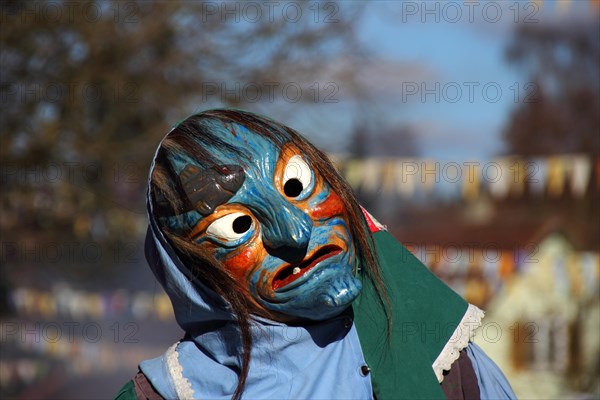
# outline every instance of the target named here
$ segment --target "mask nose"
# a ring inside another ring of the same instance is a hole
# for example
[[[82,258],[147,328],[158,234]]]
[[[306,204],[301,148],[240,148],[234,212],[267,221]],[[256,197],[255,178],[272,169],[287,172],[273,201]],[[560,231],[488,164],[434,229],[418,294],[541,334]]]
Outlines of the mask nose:
[[[263,225],[263,243],[267,251],[272,255],[291,263],[299,262],[305,257],[310,239],[313,225],[312,219],[305,213],[291,204],[287,203],[282,206],[278,205],[277,210],[272,210],[274,218],[270,218],[270,223]]]

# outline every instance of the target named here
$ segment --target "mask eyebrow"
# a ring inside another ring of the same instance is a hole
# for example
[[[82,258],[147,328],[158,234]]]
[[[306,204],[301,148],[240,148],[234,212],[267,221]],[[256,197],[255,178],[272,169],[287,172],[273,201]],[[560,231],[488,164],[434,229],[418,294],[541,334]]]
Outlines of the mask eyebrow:
[[[312,167],[310,163],[302,152],[295,144],[291,142],[286,142],[281,148],[279,155],[277,159],[273,164],[273,182],[275,183],[285,175],[285,169],[288,165],[289,161],[292,157],[297,155],[302,157],[305,161],[306,159],[308,164],[312,170]]]
[[[241,166],[229,164],[225,165],[218,165],[208,169],[202,169],[195,165],[187,164],[179,174],[178,178],[181,186],[187,197],[186,206],[183,211],[197,210],[201,215],[206,216],[212,214],[216,207],[229,201],[237,192],[241,187],[245,180],[246,174]]]

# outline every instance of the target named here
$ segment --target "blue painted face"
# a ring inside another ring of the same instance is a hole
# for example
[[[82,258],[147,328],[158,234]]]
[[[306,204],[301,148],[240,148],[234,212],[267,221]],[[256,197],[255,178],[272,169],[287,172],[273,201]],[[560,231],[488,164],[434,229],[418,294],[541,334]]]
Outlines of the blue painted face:
[[[361,282],[353,276],[356,256],[344,205],[337,195],[293,144],[289,143],[280,148],[264,138],[240,126],[232,130],[219,126],[214,126],[224,141],[238,148],[248,156],[248,161],[231,152],[211,149],[223,165],[241,166],[243,170],[243,182],[235,192],[229,194],[227,201],[217,205],[209,212],[192,211],[170,220],[170,225],[175,228],[185,225],[192,228],[188,238],[213,253],[246,288],[259,309],[266,309],[279,319],[300,318],[320,320],[332,317],[343,311],[360,294]],[[188,160],[175,160],[179,170],[183,170]]]

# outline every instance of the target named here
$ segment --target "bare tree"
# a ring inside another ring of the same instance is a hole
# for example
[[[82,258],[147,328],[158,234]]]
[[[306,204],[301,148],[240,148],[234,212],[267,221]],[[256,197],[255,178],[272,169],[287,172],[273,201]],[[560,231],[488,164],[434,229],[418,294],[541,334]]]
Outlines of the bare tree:
[[[574,152],[582,152],[600,156],[600,39],[600,29],[598,21],[590,21],[585,23],[572,23],[561,25],[544,25],[540,26],[524,25],[519,27],[507,52],[507,59],[522,68],[531,81],[513,114],[504,134],[510,152],[526,156]]]
[[[333,60],[351,60],[356,49],[353,27],[360,15],[358,7],[334,3],[272,3],[162,1],[158,2],[116,1],[2,2],[0,10],[1,78],[2,102],[0,150],[2,193],[0,226],[3,241],[13,245],[51,240],[93,240],[100,243],[130,241],[144,230],[144,188],[151,154],[170,124],[195,111],[214,106],[241,106],[254,109],[287,101],[310,102],[313,98],[308,87]],[[4,246],[3,262],[15,257],[14,246]],[[305,89],[299,98],[297,87]]]

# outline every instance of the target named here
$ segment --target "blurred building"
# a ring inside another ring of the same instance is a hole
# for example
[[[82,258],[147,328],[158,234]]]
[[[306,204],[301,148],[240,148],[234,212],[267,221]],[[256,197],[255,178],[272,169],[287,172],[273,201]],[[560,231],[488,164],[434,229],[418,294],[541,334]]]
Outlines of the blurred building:
[[[451,175],[449,165],[432,160],[406,159],[358,159],[337,163],[363,199],[390,231],[438,276],[468,301],[487,311],[482,327],[478,329],[476,341],[504,371],[519,398],[596,398],[600,393],[600,270],[600,241],[598,237],[598,193],[600,170],[598,160],[581,163],[582,159],[568,154],[527,161],[515,156],[509,163],[500,159],[483,163],[450,163],[460,173]],[[489,172],[493,164],[504,173],[504,180]]]
[[[520,398],[552,398],[577,397],[582,393],[598,392],[599,379],[600,339],[597,332],[600,325],[600,255],[597,248],[577,239],[578,235],[556,220],[530,229],[514,229],[510,234],[492,226],[485,229],[467,229],[455,226],[448,236],[434,232],[426,234],[417,231],[413,234],[404,231],[402,235],[412,252],[428,265],[430,269],[470,302],[487,311],[483,326],[479,329],[476,341],[503,370]],[[485,248],[480,243],[489,244]]]

